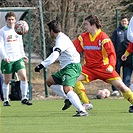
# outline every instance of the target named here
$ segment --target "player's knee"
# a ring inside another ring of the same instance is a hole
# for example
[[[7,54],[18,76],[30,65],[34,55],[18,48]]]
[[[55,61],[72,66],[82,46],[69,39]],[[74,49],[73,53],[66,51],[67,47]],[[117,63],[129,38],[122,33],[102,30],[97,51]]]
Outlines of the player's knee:
[[[63,88],[66,95],[69,91],[73,90],[74,89],[70,86],[63,86]]]
[[[47,84],[49,88],[52,84],[50,81],[51,80],[46,80],[46,84]]]
[[[117,80],[117,83],[116,81],[114,86],[120,90],[121,92],[125,92],[127,90],[127,86],[120,80]]]
[[[54,81],[51,75],[49,78],[48,76],[48,80],[47,78],[46,83],[48,86],[49,87],[54,84],[56,83]]]
[[[10,79],[6,79],[5,81],[4,79],[4,82],[6,85],[10,83]]]

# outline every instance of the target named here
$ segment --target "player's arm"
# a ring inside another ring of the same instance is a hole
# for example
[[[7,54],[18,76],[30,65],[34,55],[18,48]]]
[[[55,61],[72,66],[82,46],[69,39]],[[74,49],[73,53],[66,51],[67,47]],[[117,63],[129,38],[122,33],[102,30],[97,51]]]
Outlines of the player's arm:
[[[4,36],[3,32],[4,31],[0,30],[0,54],[2,57],[6,62],[10,62],[10,60],[7,54],[6,53],[4,45],[5,45]]]
[[[107,42],[105,39],[105,44],[103,46],[106,52],[105,52],[107,55],[108,61],[108,65],[109,63],[107,70],[105,70],[111,73],[115,68],[116,62],[116,56],[114,47],[111,40],[109,39],[107,39]]]
[[[41,62],[41,64],[39,64],[39,65],[35,67],[35,72],[40,72],[41,69],[45,67],[45,68],[51,64],[56,61],[59,56],[61,52],[62,51],[58,48],[55,48],[53,52],[50,54],[48,58]]]
[[[127,31],[127,39],[131,42],[133,43],[133,17],[132,17],[129,23],[129,25]]]
[[[83,43],[83,39],[82,36],[80,36],[74,40],[73,43],[76,49],[79,53],[83,51],[83,47],[84,47]]]
[[[124,62],[130,54],[131,53],[133,52],[133,43],[131,42],[130,42],[125,52],[122,56],[121,58]]]

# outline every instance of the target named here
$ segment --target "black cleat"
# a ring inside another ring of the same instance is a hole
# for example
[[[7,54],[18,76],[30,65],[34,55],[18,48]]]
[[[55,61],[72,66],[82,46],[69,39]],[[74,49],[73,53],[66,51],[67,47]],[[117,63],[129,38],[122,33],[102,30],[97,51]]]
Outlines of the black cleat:
[[[70,101],[68,100],[70,99],[65,99],[64,104],[65,102],[64,108],[63,106],[62,110],[66,110],[67,109],[72,105]]]
[[[129,113],[133,113],[133,105],[129,107]]]
[[[3,106],[11,106],[9,103],[9,101],[7,101],[3,103]]]
[[[79,117],[84,116],[88,116],[88,112],[79,111],[75,111],[78,113],[72,116],[75,117]]]
[[[32,105],[31,101],[30,103],[29,100],[25,99],[21,101],[22,104],[27,105]]]

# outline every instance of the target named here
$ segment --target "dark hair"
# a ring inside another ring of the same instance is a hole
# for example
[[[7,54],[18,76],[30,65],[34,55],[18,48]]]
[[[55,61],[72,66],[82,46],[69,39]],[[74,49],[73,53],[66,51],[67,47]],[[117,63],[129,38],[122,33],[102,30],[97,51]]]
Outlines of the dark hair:
[[[60,26],[57,20],[53,20],[48,23],[47,24],[49,28],[50,32],[52,29],[54,33],[56,33],[60,32]]]
[[[99,20],[97,16],[93,15],[91,15],[85,18],[85,20],[87,20],[90,24],[91,26],[95,24],[98,29],[101,28],[100,20]]]
[[[13,16],[16,20],[16,16],[14,12],[8,12],[5,16],[6,21],[8,17],[12,17]]]
[[[125,14],[121,14],[120,20],[125,19],[125,18],[128,19],[126,15]]]

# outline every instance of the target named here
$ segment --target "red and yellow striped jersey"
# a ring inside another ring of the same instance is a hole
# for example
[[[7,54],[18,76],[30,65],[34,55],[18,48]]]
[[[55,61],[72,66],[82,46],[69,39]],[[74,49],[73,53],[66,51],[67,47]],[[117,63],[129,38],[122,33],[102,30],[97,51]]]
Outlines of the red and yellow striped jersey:
[[[73,41],[74,44],[78,52],[84,52],[85,63],[86,67],[100,67],[104,65],[111,65],[114,69],[115,67],[116,61],[116,57],[115,50],[113,44],[111,40],[105,32],[101,31],[101,29],[98,29],[98,30],[94,36],[92,37],[90,33],[86,32],[82,34],[77,38]]]

